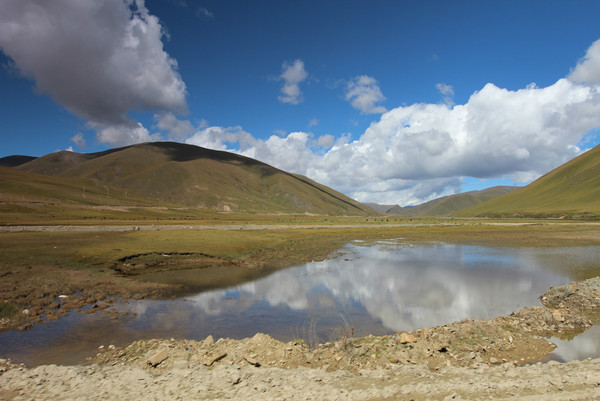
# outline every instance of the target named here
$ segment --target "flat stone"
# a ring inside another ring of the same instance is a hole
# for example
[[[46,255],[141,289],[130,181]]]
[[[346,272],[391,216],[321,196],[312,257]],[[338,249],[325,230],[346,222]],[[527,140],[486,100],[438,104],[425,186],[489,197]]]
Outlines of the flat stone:
[[[417,341],[417,340],[414,336],[404,332],[400,334],[400,343],[402,344],[413,343]]]
[[[159,365],[168,358],[168,353],[166,349],[162,349],[153,354],[147,361],[147,364],[153,367],[157,367]]]

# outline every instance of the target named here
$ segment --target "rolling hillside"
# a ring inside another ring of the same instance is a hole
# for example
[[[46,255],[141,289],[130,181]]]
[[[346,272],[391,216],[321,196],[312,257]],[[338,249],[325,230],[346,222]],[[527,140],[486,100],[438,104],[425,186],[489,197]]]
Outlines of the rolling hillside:
[[[197,207],[225,211],[264,213],[308,213],[334,215],[369,215],[376,212],[342,194],[302,176],[288,173],[253,159],[231,153],[211,150],[191,145],[168,142],[155,142],[135,145],[92,154],[81,154],[70,152],[58,152],[38,158],[16,167],[22,171],[72,179],[88,179],[102,186],[114,187],[162,202],[190,207]]]
[[[21,203],[25,204],[44,203],[57,203],[69,205],[105,206],[147,204],[155,206],[165,206],[153,200],[129,194],[123,189],[104,185],[87,178],[69,178],[45,175],[22,171],[12,168],[0,167],[0,202],[7,203]]]
[[[527,217],[600,217],[600,145],[592,149],[541,177],[525,187],[483,203],[460,211],[457,215],[464,216]]]
[[[37,158],[30,156],[16,155],[12,155],[14,156],[9,156],[0,158],[0,166],[7,167],[16,167],[23,164],[33,160]]]
[[[482,203],[499,196],[508,193],[517,189],[516,187],[502,186],[498,186],[478,191],[473,191],[442,197],[411,208],[402,208],[398,206],[389,210],[388,213],[397,214],[407,216],[433,216],[437,217],[446,216],[450,216],[465,208]]]

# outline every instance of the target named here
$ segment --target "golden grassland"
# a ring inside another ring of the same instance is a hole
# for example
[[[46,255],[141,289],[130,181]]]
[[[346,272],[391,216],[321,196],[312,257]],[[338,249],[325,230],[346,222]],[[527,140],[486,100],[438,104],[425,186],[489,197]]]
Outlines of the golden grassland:
[[[600,225],[572,222],[546,221],[529,221],[469,219],[461,220],[439,219],[363,218],[341,218],[306,216],[228,216],[218,219],[185,220],[188,226],[212,224],[215,228],[108,232],[102,230],[102,225],[97,225],[97,231],[85,232],[72,231],[58,232],[0,232],[0,264],[7,266],[42,264],[81,269],[108,268],[118,260],[131,255],[154,253],[196,253],[227,260],[251,267],[262,267],[270,265],[279,267],[326,256],[329,252],[354,239],[371,240],[391,238],[412,242],[431,241],[498,246],[552,246],[600,244]],[[265,228],[252,230],[253,224],[281,226],[276,230]],[[165,224],[164,219],[143,221],[146,224]],[[132,220],[114,220],[110,224],[131,224]],[[224,224],[231,225],[231,229],[217,229]],[[40,224],[35,218],[31,224]],[[285,228],[289,223],[293,228]],[[182,221],[169,221],[178,224]],[[251,229],[234,229],[247,227]]]

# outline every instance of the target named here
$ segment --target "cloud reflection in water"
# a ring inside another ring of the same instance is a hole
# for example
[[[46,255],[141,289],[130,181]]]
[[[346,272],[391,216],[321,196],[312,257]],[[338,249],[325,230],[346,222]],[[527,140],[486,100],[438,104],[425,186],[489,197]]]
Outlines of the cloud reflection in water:
[[[363,308],[370,316],[379,320],[387,330],[404,331],[437,325],[467,318],[485,318],[518,310],[522,307],[539,304],[536,297],[553,285],[565,284],[571,281],[567,276],[544,268],[533,255],[518,249],[497,249],[468,246],[442,244],[422,246],[394,245],[382,243],[375,246],[348,245],[347,250],[351,254],[280,271],[262,279],[225,290],[210,291],[187,298],[203,314],[240,314],[259,303],[266,303],[272,308],[287,308],[310,315],[323,313],[323,309],[331,309],[351,316],[355,307]],[[233,298],[235,302],[223,302],[223,298]],[[324,306],[320,299],[328,299]]]

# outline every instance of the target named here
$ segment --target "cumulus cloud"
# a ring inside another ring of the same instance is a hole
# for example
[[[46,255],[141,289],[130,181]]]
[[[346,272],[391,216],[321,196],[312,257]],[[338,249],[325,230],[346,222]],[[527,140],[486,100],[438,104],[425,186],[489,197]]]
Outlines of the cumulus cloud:
[[[302,60],[297,59],[292,63],[284,62],[282,66],[283,71],[279,78],[279,79],[284,81],[284,85],[281,89],[281,94],[278,98],[281,102],[291,104],[297,104],[301,103],[303,99],[299,84],[305,80],[308,75],[304,67],[304,64]]]
[[[157,141],[162,139],[159,133],[152,134],[140,123],[133,122],[129,124],[97,125],[93,123],[89,125],[96,130],[97,139],[102,143],[107,143],[116,146],[124,146],[137,143]]]
[[[179,141],[183,140],[187,138],[194,133],[195,129],[189,120],[179,120],[172,112],[166,113],[155,115],[156,126],[161,130],[167,132],[170,140],[174,140]]]
[[[387,108],[376,105],[386,99],[383,95],[378,85],[378,82],[372,77],[363,75],[356,77],[347,84],[345,97],[347,101],[349,101],[354,108],[359,110],[363,113],[368,114],[377,114],[385,112]]]
[[[575,146],[586,133],[600,125],[600,94],[595,88],[575,84],[565,78],[546,88],[528,88],[513,92],[488,83],[481,91],[474,93],[466,104],[451,107],[441,104],[418,104],[394,109],[384,114],[378,122],[373,123],[357,141],[330,150],[325,158],[340,163],[339,170],[349,171],[364,183],[363,191],[370,193],[396,191],[404,192],[403,201],[409,200],[416,184],[431,183],[441,180],[455,180],[460,177],[494,178],[507,175],[518,182],[527,182],[536,178],[579,154],[580,150]],[[449,181],[441,186],[448,187]]]
[[[385,111],[378,103],[384,99],[375,80],[367,76],[356,77],[348,86],[347,99],[363,112],[378,110],[383,113],[358,139],[352,140],[350,135],[342,135],[336,139],[331,134],[314,138],[313,134],[305,132],[283,133],[259,140],[240,127],[207,127],[197,130],[186,142],[206,147],[236,152],[262,161],[284,170],[305,175],[361,201],[373,201],[387,204],[414,205],[437,197],[459,192],[464,176],[483,179],[507,177],[518,183],[526,183],[575,157],[583,152],[576,146],[587,135],[600,129],[600,87],[591,73],[580,75],[579,71],[593,71],[589,67],[596,59],[597,41],[569,76],[545,88],[531,84],[520,90],[508,90],[490,83],[473,93],[465,104],[450,105],[445,103],[415,104]],[[437,88],[443,96],[452,96],[453,88],[446,84],[438,84]],[[294,69],[290,63],[286,71]]]
[[[592,44],[588,49],[583,59],[579,61],[576,67],[571,72],[568,78],[575,82],[586,83],[591,85],[596,84],[600,84],[600,39]]]
[[[229,127],[210,126],[202,129],[196,132],[190,137],[185,140],[185,143],[212,149],[239,152],[239,150],[231,149],[229,144],[237,144],[236,148],[238,148],[243,151],[254,146],[260,146],[261,141],[255,138],[249,133],[245,131],[239,126]]]
[[[311,133],[293,132],[283,137],[274,135],[265,140],[257,139],[239,127],[231,128],[209,127],[193,136],[189,142],[212,148],[237,152],[291,172],[302,174],[345,193],[358,200],[403,205],[417,204],[437,197],[459,192],[463,177],[489,178],[508,177],[517,182],[526,183],[580,154],[582,150],[575,146],[587,133],[600,126],[600,91],[595,87],[578,84],[566,79],[561,79],[552,85],[541,89],[533,85],[520,90],[512,91],[489,84],[471,96],[465,104],[450,107],[445,104],[417,104],[393,109],[385,113],[365,131],[361,137],[351,142],[347,135],[334,141],[333,136],[323,136],[314,140]]]
[[[145,111],[187,113],[186,88],[177,70],[177,63],[163,49],[162,39],[163,31],[158,18],[149,13],[142,0],[110,0],[88,1],[55,0],[51,1],[35,0],[4,0],[0,5],[0,47],[14,62],[22,74],[35,80],[37,91],[49,95],[68,110],[87,122],[97,131],[100,142],[116,145],[126,144],[133,140],[152,138],[147,131],[127,115],[131,111]]]
[[[314,142],[315,145],[320,147],[329,148],[332,146],[335,140],[334,136],[332,135],[326,134],[328,135],[323,135],[316,139]]]

